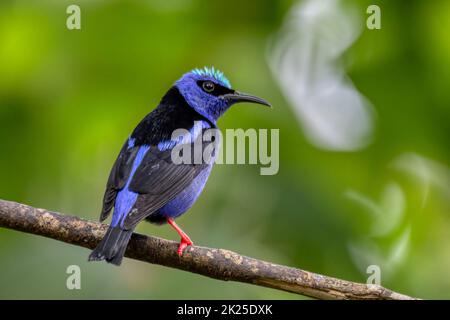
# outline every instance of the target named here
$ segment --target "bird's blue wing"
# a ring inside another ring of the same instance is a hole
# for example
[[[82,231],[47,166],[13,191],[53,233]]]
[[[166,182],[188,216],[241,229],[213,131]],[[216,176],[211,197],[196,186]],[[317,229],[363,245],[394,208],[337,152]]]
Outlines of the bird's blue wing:
[[[132,166],[137,153],[139,149],[139,147],[130,146],[129,140],[127,141],[122,148],[116,160],[110,173],[105,192],[103,200],[103,205],[101,214],[100,221],[104,221],[109,215],[115,203],[118,192],[123,189],[126,183],[131,172]]]

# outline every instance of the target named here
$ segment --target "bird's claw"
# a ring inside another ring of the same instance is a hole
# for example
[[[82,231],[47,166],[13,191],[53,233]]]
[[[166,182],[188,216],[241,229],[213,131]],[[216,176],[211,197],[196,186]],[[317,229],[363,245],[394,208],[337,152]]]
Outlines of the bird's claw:
[[[188,246],[193,245],[193,243],[188,237],[186,238],[182,238],[179,245],[177,252],[180,257],[182,256],[184,251],[187,247]]]
[[[181,238],[179,246],[177,252],[180,257],[182,256],[183,252],[186,248],[188,246],[193,245],[193,243],[187,234],[182,231],[180,227],[176,224],[172,218],[168,218],[167,221],[177,232],[180,236]]]

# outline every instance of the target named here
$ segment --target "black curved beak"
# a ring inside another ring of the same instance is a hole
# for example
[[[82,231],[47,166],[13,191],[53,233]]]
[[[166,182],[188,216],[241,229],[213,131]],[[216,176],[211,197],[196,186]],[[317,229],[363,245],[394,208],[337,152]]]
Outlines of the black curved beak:
[[[232,102],[233,103],[245,102],[254,103],[266,106],[272,108],[271,104],[267,101],[261,98],[251,95],[245,93],[237,92],[239,91],[235,91],[232,93],[226,94],[222,96],[225,99]]]

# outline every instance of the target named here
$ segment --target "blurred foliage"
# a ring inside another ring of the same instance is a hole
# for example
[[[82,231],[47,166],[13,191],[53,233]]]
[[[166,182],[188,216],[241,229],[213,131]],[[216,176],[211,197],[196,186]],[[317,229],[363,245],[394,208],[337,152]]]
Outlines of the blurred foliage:
[[[355,7],[364,23],[368,4],[378,4],[382,11],[382,30],[363,29],[361,35],[342,58],[350,78],[358,90],[369,99],[376,113],[376,130],[372,144],[357,152],[335,152],[320,150],[308,142],[268,67],[267,56],[268,41],[276,34],[294,1],[180,1],[148,0],[110,1],[2,0],[0,6],[0,198],[97,220],[109,170],[123,142],[141,118],[155,107],[163,94],[183,73],[195,67],[213,65],[225,72],[234,87],[262,96],[276,106],[272,111],[246,106],[233,108],[219,123],[221,128],[280,128],[280,172],[274,176],[260,176],[258,166],[217,165],[198,203],[179,221],[197,244],[234,250],[247,255],[354,281],[366,282],[366,264],[381,265],[381,284],[402,293],[428,298],[450,298],[450,210],[449,184],[450,90],[450,3],[444,0],[428,1],[344,1],[344,5]],[[184,272],[128,260],[118,269],[104,263],[87,263],[88,251],[51,240],[0,229],[0,298],[256,298],[299,298],[294,295],[242,284],[220,282]],[[66,267],[73,264],[80,265],[82,272],[82,290],[66,290]],[[82,30],[66,29],[66,6],[74,3],[81,7]],[[166,226],[160,227],[142,223],[138,228],[139,232],[177,240],[176,234]]]

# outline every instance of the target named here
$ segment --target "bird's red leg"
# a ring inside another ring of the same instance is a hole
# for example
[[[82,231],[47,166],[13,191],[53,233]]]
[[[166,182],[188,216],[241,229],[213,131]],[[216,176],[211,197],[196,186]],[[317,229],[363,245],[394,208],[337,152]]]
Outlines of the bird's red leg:
[[[187,234],[177,225],[173,219],[169,218],[167,218],[167,222],[175,229],[180,236],[181,238],[180,244],[177,252],[179,256],[182,256],[184,250],[187,246],[192,245],[193,245],[193,243]]]

